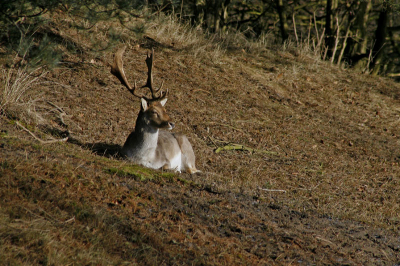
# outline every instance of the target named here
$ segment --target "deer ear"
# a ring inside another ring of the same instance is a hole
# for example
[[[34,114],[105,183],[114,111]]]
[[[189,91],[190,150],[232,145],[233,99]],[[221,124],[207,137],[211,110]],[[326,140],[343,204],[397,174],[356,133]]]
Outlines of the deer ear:
[[[142,111],[146,111],[148,109],[148,105],[147,101],[143,98],[141,98],[141,103]]]
[[[166,103],[167,101],[167,98],[166,98],[162,100],[161,99],[160,103],[163,107]]]

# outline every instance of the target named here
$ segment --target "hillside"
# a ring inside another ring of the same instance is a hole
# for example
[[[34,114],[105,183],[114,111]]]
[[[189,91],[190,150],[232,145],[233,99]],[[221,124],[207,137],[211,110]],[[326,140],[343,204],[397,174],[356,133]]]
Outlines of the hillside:
[[[37,120],[16,113],[12,116],[0,116],[0,260],[8,265],[301,265],[393,265],[400,263],[400,180],[399,151],[400,85],[384,78],[374,77],[340,69],[320,60],[310,51],[295,45],[270,45],[262,47],[252,44],[232,41],[229,47],[198,39],[199,44],[180,39],[184,35],[169,35],[166,24],[156,24],[140,38],[126,35],[113,49],[126,44],[125,71],[130,80],[143,84],[146,78],[145,57],[150,48],[155,50],[155,84],[163,83],[170,92],[166,109],[177,125],[174,131],[186,133],[194,147],[197,166],[203,173],[192,175],[148,170],[131,164],[115,155],[132,129],[139,109],[139,101],[131,96],[109,72],[108,62],[112,61],[112,52],[93,53],[89,42],[90,38],[102,38],[100,26],[81,36],[69,27],[68,21],[56,17],[51,25],[41,29],[44,33],[57,35],[65,49],[60,66],[45,75],[40,82],[32,86],[30,97],[39,97],[30,107]],[[28,132],[43,140],[70,138],[65,142],[41,143]],[[70,45],[80,52],[72,53]]]

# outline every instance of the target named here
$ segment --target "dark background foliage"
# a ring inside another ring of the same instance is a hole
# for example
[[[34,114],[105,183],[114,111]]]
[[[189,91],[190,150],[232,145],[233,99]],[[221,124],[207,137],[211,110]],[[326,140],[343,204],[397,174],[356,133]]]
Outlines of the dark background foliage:
[[[127,1],[123,0],[107,1],[102,0],[94,1],[85,1],[65,0],[61,1],[45,0],[19,0],[17,1],[1,1],[0,6],[0,40],[2,45],[6,44],[10,50],[19,50],[22,42],[29,43],[28,47],[32,50],[30,56],[35,58],[32,63],[56,64],[59,59],[52,44],[56,40],[47,34],[43,27],[46,23],[45,14],[49,15],[53,12],[62,12],[86,19],[91,27],[102,20],[128,15],[132,17],[150,17],[161,12],[168,13],[173,13],[184,22],[188,22],[211,33],[225,34],[231,31],[240,31],[245,32],[248,38],[258,38],[266,34],[270,34],[284,43],[290,41],[311,43],[311,47],[318,48],[322,58],[337,64],[356,68],[361,71],[393,77],[399,77],[400,63],[399,59],[400,51],[400,30],[399,7],[398,1],[342,1],[338,0],[314,1],[260,0],[252,1],[218,0],[144,1]],[[77,30],[86,30],[83,26],[76,25]]]

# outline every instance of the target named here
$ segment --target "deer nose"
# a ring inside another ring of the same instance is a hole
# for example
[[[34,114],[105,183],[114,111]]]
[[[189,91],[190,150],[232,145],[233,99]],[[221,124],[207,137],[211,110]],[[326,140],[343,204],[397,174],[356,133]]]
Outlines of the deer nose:
[[[175,127],[175,124],[171,122],[168,123],[171,130],[172,129]]]

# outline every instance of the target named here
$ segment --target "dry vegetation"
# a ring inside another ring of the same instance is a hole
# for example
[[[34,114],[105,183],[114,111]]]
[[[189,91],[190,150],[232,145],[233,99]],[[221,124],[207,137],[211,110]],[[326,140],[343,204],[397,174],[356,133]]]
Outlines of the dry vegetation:
[[[167,108],[177,125],[176,130],[189,136],[197,157],[197,165],[204,173],[193,176],[146,170],[113,156],[132,129],[140,105],[110,75],[105,62],[111,62],[112,55],[108,53],[94,55],[90,48],[92,38],[105,42],[108,24],[98,24],[83,36],[68,28],[69,19],[55,18],[52,27],[42,29],[59,35],[65,42],[63,64],[41,79],[47,83],[29,87],[43,98],[42,107],[36,110],[45,122],[25,119],[17,115],[1,117],[0,154],[0,260],[9,265],[92,265],[333,265],[393,265],[400,262],[400,179],[399,152],[400,86],[388,79],[372,77],[338,69],[312,55],[306,47],[265,45],[265,41],[249,42],[238,34],[207,37],[202,33],[168,17],[153,21],[142,38],[130,37],[126,29],[115,26],[115,30],[125,31],[122,40],[127,47],[125,69],[127,75],[141,82],[145,79],[145,54],[150,47],[156,48],[155,83],[164,81],[170,92]],[[22,119],[26,128],[42,139],[70,137],[67,143],[41,144],[15,124]],[[71,44],[80,51],[79,55],[67,52]]]

